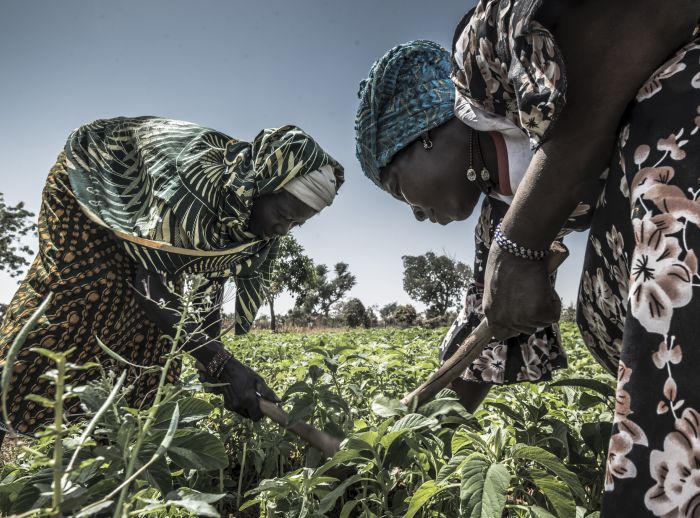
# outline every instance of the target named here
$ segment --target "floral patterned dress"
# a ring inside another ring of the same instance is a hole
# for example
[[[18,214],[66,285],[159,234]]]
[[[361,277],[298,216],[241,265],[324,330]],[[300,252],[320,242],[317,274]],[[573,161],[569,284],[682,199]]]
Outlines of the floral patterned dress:
[[[604,516],[620,516],[637,511],[660,516],[700,516],[700,383],[696,369],[700,362],[699,332],[700,288],[696,250],[700,250],[700,37],[696,37],[659,68],[638,93],[622,126],[605,190],[599,200],[591,230],[579,294],[578,320],[585,342],[606,367],[617,370],[618,384],[613,433],[609,447],[605,487]]]
[[[526,381],[543,381],[550,380],[554,370],[567,366],[566,354],[561,345],[558,325],[539,330],[534,335],[520,335],[500,342],[495,341],[487,345],[481,354],[461,375],[462,379],[469,381],[498,384],[508,384]],[[505,215],[508,205],[502,201],[492,198],[487,198],[483,202],[480,217],[475,230],[475,254],[473,270],[473,280],[468,286],[464,305],[442,342],[439,357],[441,362],[446,361],[477,326],[483,318],[482,302],[483,298],[485,268],[491,243],[496,226]]]
[[[563,106],[566,80],[564,65],[554,43],[553,36],[533,18],[537,9],[529,2],[518,2],[511,9],[510,2],[490,1],[480,3],[461,20],[455,32],[452,56],[452,79],[456,88],[455,115],[476,130],[496,129],[508,140],[523,139],[525,147],[538,147]],[[494,341],[486,347],[481,355],[461,376],[465,380],[488,383],[505,384],[527,381],[547,381],[555,369],[566,367],[566,354],[561,344],[558,326],[554,325],[530,335],[520,335],[501,342]],[[482,304],[485,267],[493,234],[497,225],[506,214],[511,196],[494,193],[484,200],[475,233],[474,280],[468,287],[464,306],[440,346],[440,361],[447,360],[483,318]],[[582,200],[558,236],[561,241],[570,232],[588,229],[597,197],[595,192],[590,199]],[[512,170],[508,172],[513,193],[517,187],[515,177],[525,172]],[[601,177],[601,189],[605,178],[604,172]],[[507,161],[513,166],[512,155]]]
[[[700,280],[696,250],[700,250],[700,33],[697,29],[684,45],[648,79],[631,103],[622,121],[617,145],[592,214],[590,232],[579,292],[577,320],[585,343],[596,358],[618,378],[617,401],[606,469],[603,517],[635,516],[700,517],[700,382],[695,367],[700,364],[700,347],[695,346],[700,332]],[[456,83],[458,100],[504,117],[523,129],[535,150],[547,137],[566,101],[566,68],[551,33],[535,19],[541,1],[488,0],[480,2],[461,22],[455,38],[453,79]],[[536,379],[525,374],[532,371],[523,354],[519,360],[522,379]],[[505,374],[519,371],[507,365],[512,356],[499,352],[506,361]],[[479,378],[499,380],[492,368]],[[549,365],[555,365],[556,358],[549,357]]]

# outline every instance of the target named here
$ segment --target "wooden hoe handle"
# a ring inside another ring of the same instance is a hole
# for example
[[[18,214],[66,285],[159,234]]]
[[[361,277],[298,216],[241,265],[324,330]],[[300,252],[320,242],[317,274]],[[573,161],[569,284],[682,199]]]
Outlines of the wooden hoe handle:
[[[261,398],[259,400],[261,412],[268,417],[288,430],[289,430],[308,443],[318,449],[328,458],[332,457],[340,448],[341,441],[337,438],[305,422],[298,422],[288,427],[289,418],[288,414],[276,404]]]
[[[405,404],[409,404],[412,400],[417,399],[419,405],[432,398],[441,390],[451,384],[479,355],[491,339],[492,333],[485,318],[460,346],[456,353],[451,357],[420,386],[401,400]],[[319,450],[328,458],[339,452],[341,440],[305,422],[298,422],[288,427],[289,415],[275,403],[259,398],[261,412],[268,417]],[[549,271],[553,273],[568,255],[568,250],[561,245],[555,244],[547,258]]]
[[[421,385],[402,399],[403,404],[409,405],[415,399],[419,405],[431,399],[441,390],[449,386],[480,354],[485,346],[491,341],[492,333],[485,317],[474,331],[468,336],[453,355]],[[568,251],[563,245],[555,242],[546,259],[549,272],[553,273],[568,255]]]

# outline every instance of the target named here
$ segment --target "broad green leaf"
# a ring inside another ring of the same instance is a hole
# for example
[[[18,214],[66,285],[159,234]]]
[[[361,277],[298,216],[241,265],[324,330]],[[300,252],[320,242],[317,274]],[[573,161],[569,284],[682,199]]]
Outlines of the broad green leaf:
[[[214,406],[200,398],[192,397],[191,398],[181,399],[177,401],[179,408],[179,424],[196,423],[209,416]],[[154,422],[153,428],[167,428],[170,422],[175,403],[172,402],[159,406]]]
[[[534,506],[529,506],[529,510],[533,518],[558,518],[545,509],[539,506],[533,505]]]
[[[554,444],[552,449],[557,452],[561,451],[564,457],[568,458],[570,453],[569,442],[569,426],[565,423],[557,419],[549,419],[544,421],[552,426],[552,438],[560,445]]]
[[[480,453],[471,453],[467,458],[461,469],[460,504],[461,515],[465,517],[480,517],[485,478],[485,474],[491,462],[485,456]]]
[[[397,431],[406,429],[411,430],[416,430],[429,427],[431,428],[438,425],[438,421],[433,418],[423,416],[419,414],[408,414],[399,420],[390,427],[390,431]]]
[[[586,392],[582,392],[579,398],[578,405],[580,409],[584,410],[595,407],[599,405],[605,405],[610,402],[597,394],[593,394]]]
[[[209,470],[222,469],[228,466],[228,458],[223,443],[216,437],[206,432],[198,432],[193,434],[189,434],[183,437],[176,436],[168,450],[168,456],[179,466],[186,469],[194,469]]]
[[[380,435],[377,431],[369,430],[370,431],[363,432],[356,435],[357,436],[354,437],[367,444],[372,448],[376,447],[379,441]]]
[[[339,518],[349,518],[353,515],[350,515],[357,505],[362,502],[359,500],[353,500],[346,502],[341,511]]]
[[[40,490],[34,485],[25,484],[19,491],[19,492],[13,501],[10,511],[13,514],[20,514],[28,511],[33,508],[40,497]]]
[[[407,406],[399,400],[390,398],[383,396],[378,396],[373,402],[371,407],[373,412],[381,417],[385,418],[395,416],[403,416],[408,410]]]
[[[420,406],[417,410],[418,413],[428,417],[435,417],[445,415],[453,412],[459,414],[465,413],[467,417],[469,415],[459,401],[454,399],[448,399],[444,398],[430,401]]]
[[[576,505],[573,497],[567,485],[551,476],[547,475],[542,477],[533,478],[533,481],[541,492],[543,493],[559,518],[567,518],[575,516],[576,512]]]
[[[325,463],[315,470],[315,474],[320,475],[337,466],[344,463],[357,460],[365,461],[366,460],[361,454],[359,450],[353,449],[346,449],[340,451]]]
[[[305,393],[300,398],[296,400],[289,414],[288,421],[288,426],[292,426],[292,425],[305,420],[314,413],[315,405],[313,395],[309,393]]]
[[[27,400],[35,402],[47,408],[53,408],[56,402],[45,397],[41,396],[37,394],[30,394],[25,397],[26,401]]]
[[[589,512],[586,508],[581,506],[577,506],[576,509],[576,518],[600,518],[600,512],[598,511]]]
[[[613,424],[608,421],[598,421],[600,422],[584,423],[581,428],[581,436],[586,444],[596,455],[602,453],[607,448]]]
[[[101,503],[94,504],[83,508],[79,513],[75,515],[78,518],[82,518],[92,516],[103,510],[109,508],[113,504],[113,500],[108,500]]]
[[[345,480],[321,499],[319,505],[319,511],[322,513],[326,513],[334,507],[338,498],[344,494],[348,487],[362,480],[366,480],[360,474],[356,474]]]
[[[455,486],[447,485],[437,486],[434,480],[428,480],[421,485],[411,497],[409,502],[409,506],[407,511],[403,518],[413,518],[429,500],[438,494],[446,490],[450,489]]]
[[[239,506],[239,511],[242,511],[248,508],[262,503],[262,499],[258,498],[250,500],[249,500],[241,504],[240,508]]]
[[[571,491],[581,502],[585,501],[585,493],[577,476],[564,465],[561,460],[551,453],[543,449],[536,446],[518,445],[512,448],[511,454],[514,459],[522,459],[532,461],[538,464],[564,481]]]
[[[526,423],[526,417],[518,413],[512,408],[506,404],[496,401],[485,401],[483,405],[495,408],[507,416],[516,423],[523,425],[527,424]]]
[[[595,379],[585,378],[576,378],[574,379],[565,379],[549,384],[550,387],[557,387],[566,386],[584,388],[592,390],[605,397],[614,398],[615,394],[615,389],[606,383]]]
[[[158,489],[161,493],[166,494],[172,490],[172,475],[166,457],[160,457],[148,467],[145,473],[147,481],[152,485]]]
[[[225,493],[213,494],[215,493],[202,493],[189,488],[183,487],[169,493],[165,497],[166,501],[175,500],[185,500],[205,502],[210,504],[215,503],[222,499],[225,495]]]
[[[510,484],[511,474],[505,465],[497,463],[489,466],[485,477],[482,502],[480,518],[485,518],[500,517],[506,504],[506,493]]]
[[[382,437],[380,441],[381,446],[387,450],[388,450],[395,441],[402,436],[411,430],[406,429],[395,431],[389,432]]]
[[[483,438],[478,434],[470,431],[464,428],[459,428],[454,434],[451,441],[451,450],[453,455],[464,449],[479,449],[482,451],[489,451],[489,446]],[[478,448],[473,447],[475,442]]]
[[[180,417],[179,405],[176,402],[175,405],[168,428],[161,442],[156,451],[155,456],[161,456],[170,446],[177,430],[178,424]]]
[[[459,398],[458,397],[457,393],[453,390],[448,388],[443,388],[445,389],[442,389],[436,394],[434,398],[435,400],[446,399],[453,399],[457,400]]]
[[[282,399],[285,400],[291,395],[296,393],[309,394],[313,392],[313,388],[309,386],[306,382],[302,381],[297,381],[286,390]]]
[[[218,518],[221,516],[217,509],[210,504],[202,501],[185,498],[186,499],[168,501],[168,504],[176,507],[185,509],[193,513],[197,516],[203,517]]]
[[[457,454],[450,459],[446,464],[442,466],[435,480],[437,484],[444,482],[454,474],[461,471],[462,466],[466,461],[469,455],[465,454]]]

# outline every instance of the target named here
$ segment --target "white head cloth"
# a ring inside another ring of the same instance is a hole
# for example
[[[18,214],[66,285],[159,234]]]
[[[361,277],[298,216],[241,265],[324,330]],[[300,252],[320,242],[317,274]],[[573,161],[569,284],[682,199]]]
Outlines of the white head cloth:
[[[331,204],[336,195],[336,181],[331,165],[325,165],[319,169],[307,174],[295,178],[283,186],[283,189],[287,191],[307,205],[319,212],[324,208]]]

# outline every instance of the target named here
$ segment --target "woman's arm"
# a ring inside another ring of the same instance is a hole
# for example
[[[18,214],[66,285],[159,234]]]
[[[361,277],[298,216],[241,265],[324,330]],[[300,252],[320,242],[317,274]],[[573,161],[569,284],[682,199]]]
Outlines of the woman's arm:
[[[223,396],[225,408],[256,421],[263,418],[258,399],[263,398],[277,403],[277,397],[257,373],[234,358],[224,346],[219,336],[220,330],[220,291],[223,287],[218,287],[217,292],[213,295],[216,299],[213,307],[206,309],[207,313],[200,323],[190,321],[185,323],[186,336],[181,347],[199,363],[200,379],[210,383],[224,383],[224,386],[213,388],[212,391]],[[164,281],[159,275],[148,272],[139,265],[134,281],[136,298],[144,312],[163,334],[173,336],[175,329],[180,322],[181,299],[167,287]]]
[[[595,187],[596,181],[610,161],[622,115],[640,87],[660,64],[689,39],[700,14],[700,6],[696,0],[679,0],[663,3],[651,0],[595,0],[575,3],[563,12],[552,30],[565,62],[567,75],[567,102],[548,139],[535,154],[525,177],[518,188],[512,205],[502,224],[502,229],[510,239],[527,248],[547,249],[580,200]],[[486,272],[485,312],[490,322],[501,330],[500,335],[512,334],[514,330],[527,332],[538,325],[556,320],[559,312],[558,299],[551,288],[544,265],[511,256],[493,244]]]
[[[569,215],[608,165],[617,136],[618,126],[624,111],[639,89],[659,65],[689,39],[700,14],[700,3],[695,0],[676,0],[662,3],[655,1],[598,0],[578,3],[562,15],[552,33],[563,55],[567,74],[567,101],[550,137],[536,153],[503,223],[503,229],[510,238],[530,248],[541,249],[551,243]]]

